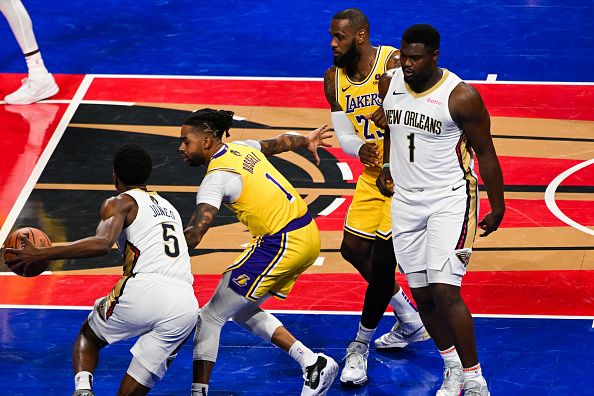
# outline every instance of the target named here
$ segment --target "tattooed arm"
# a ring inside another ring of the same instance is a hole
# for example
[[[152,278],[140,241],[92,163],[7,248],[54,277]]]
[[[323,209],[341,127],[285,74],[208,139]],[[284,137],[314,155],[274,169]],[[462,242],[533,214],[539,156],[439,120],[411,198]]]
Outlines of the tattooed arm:
[[[204,203],[198,203],[188,225],[184,231],[184,234],[189,248],[195,248],[199,243],[212,224],[219,210],[217,207]]]
[[[301,148],[305,148],[313,154],[316,165],[319,165],[320,161],[317,151],[319,146],[328,147],[332,146],[324,140],[332,137],[332,134],[328,132],[330,128],[325,124],[318,128],[306,135],[302,135],[291,133],[280,135],[274,138],[269,139],[259,140],[261,150],[266,156],[270,156],[276,154]]]

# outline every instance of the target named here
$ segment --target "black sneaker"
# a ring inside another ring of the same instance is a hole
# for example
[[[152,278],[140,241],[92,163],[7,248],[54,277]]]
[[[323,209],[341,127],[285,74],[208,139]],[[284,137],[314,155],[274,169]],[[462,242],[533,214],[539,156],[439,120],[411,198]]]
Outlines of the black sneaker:
[[[303,396],[316,396],[318,395],[323,396],[327,393],[338,373],[338,364],[330,357],[319,352],[317,362],[310,366],[306,367],[303,377],[304,379],[304,383],[301,394]]]

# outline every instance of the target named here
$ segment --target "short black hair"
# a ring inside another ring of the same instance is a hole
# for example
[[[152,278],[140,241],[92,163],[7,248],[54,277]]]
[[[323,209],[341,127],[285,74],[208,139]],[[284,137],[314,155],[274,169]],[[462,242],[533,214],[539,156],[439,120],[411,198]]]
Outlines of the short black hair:
[[[369,34],[370,28],[369,21],[367,17],[360,9],[354,8],[350,8],[339,12],[334,15],[332,19],[345,19],[349,21],[349,25],[356,31],[358,31],[362,29],[367,31]]]
[[[146,183],[152,171],[152,158],[139,144],[129,143],[123,145],[118,148],[114,156],[113,166],[114,172],[120,181],[126,185],[142,185]]]
[[[188,125],[200,130],[205,130],[210,129],[211,131],[217,138],[222,139],[224,133],[228,138],[230,135],[229,130],[233,125],[233,118],[234,112],[227,110],[218,110],[207,108],[195,110],[190,117],[184,121],[184,125]]]
[[[402,41],[410,44],[415,43],[419,43],[424,44],[428,51],[432,52],[440,48],[440,35],[438,31],[432,25],[426,24],[416,24],[407,28],[404,32],[402,37]]]

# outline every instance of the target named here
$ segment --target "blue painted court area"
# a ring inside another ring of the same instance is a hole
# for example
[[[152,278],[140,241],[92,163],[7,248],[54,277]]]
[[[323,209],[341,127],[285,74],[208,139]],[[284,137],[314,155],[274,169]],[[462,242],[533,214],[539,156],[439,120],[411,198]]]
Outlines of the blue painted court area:
[[[481,362],[493,395],[591,395],[594,382],[594,332],[591,319],[522,319],[476,318],[475,322]],[[0,335],[0,395],[66,395],[72,393],[71,348],[79,327],[88,313],[80,310],[16,309],[0,309],[0,322],[4,331]],[[251,335],[232,322],[223,328],[219,358],[212,377],[210,395],[298,395],[302,386],[300,369],[288,355]],[[369,361],[370,384],[359,389],[345,389],[336,381],[328,395],[434,395],[441,380],[441,361],[431,341],[411,346],[401,352],[381,354],[371,350]],[[306,344],[316,350],[323,350],[338,361],[342,359],[346,345],[357,329],[358,316],[349,315],[279,314],[278,318]],[[97,395],[114,394],[129,363],[131,342],[124,342],[104,348],[95,378],[95,387]],[[191,381],[191,342],[187,342],[167,374],[151,393],[155,395],[175,395],[188,394]],[[378,330],[378,335],[390,328],[392,318],[386,317]]]
[[[53,73],[99,73],[256,76],[321,77],[332,61],[328,31],[332,14],[355,5],[363,10],[370,19],[372,44],[400,46],[400,37],[405,28],[415,23],[431,23],[442,33],[440,64],[468,80],[485,80],[488,74],[497,74],[499,80],[556,81],[591,81],[591,72],[594,68],[594,36],[591,32],[594,4],[591,0],[503,0],[495,1],[465,0],[394,3],[368,0],[354,2],[339,0],[330,2],[270,0],[258,2],[219,0],[204,1],[182,0],[71,0],[22,1],[29,11],[45,63]],[[0,21],[0,72],[24,72],[26,68],[18,47],[7,24]]]

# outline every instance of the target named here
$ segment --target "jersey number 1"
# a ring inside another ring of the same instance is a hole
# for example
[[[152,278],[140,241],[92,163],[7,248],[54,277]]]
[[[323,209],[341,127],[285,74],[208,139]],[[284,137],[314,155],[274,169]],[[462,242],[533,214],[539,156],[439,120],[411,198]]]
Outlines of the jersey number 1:
[[[286,196],[286,197],[290,203],[294,202],[295,198],[292,194],[287,191],[284,187],[269,174],[265,173],[266,178],[279,188]]]
[[[412,133],[408,135],[407,136],[407,140],[408,138],[410,142],[409,145],[409,162],[414,162],[414,148],[415,150],[414,141],[414,134]]]
[[[177,257],[179,254],[179,245],[178,240],[175,235],[168,234],[168,231],[172,231],[175,232],[175,228],[172,224],[168,224],[162,223],[163,231],[163,239],[166,243],[164,246],[165,254],[170,257]],[[170,245],[174,248],[172,250]]]

